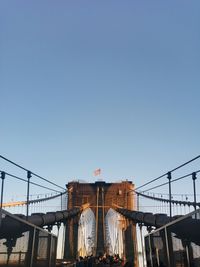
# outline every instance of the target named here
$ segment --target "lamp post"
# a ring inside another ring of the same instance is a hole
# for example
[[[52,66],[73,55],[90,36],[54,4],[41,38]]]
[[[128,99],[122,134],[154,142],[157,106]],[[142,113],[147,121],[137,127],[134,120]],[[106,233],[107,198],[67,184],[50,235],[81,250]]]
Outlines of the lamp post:
[[[169,201],[170,215],[170,219],[171,221],[172,213],[172,205],[171,201],[172,197],[171,192],[171,180],[172,176],[171,178],[171,172],[168,172],[167,177],[167,178],[169,182]]]
[[[1,198],[0,207],[2,210],[3,200],[4,186],[5,174],[5,172],[1,172],[2,185],[1,188]]]
[[[0,227],[1,225],[2,217],[2,213],[3,199],[4,187],[5,173],[6,172],[1,172],[2,185],[1,190],[1,195],[0,210]]]
[[[30,171],[27,171],[27,180],[28,178],[27,187],[27,204],[26,217],[27,221],[28,220],[29,210],[29,198],[30,184],[30,180],[31,176],[32,176]]]
[[[196,172],[194,172],[192,173],[193,185],[194,199],[194,208],[196,212],[196,187],[195,180],[197,179],[196,174]]]

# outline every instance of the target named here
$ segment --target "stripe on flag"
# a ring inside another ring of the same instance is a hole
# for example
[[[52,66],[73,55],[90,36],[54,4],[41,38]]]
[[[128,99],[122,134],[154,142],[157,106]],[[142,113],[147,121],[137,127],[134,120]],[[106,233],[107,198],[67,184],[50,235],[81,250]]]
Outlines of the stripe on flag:
[[[101,174],[101,169],[99,168],[100,169],[96,169],[94,172],[94,176],[97,176]]]

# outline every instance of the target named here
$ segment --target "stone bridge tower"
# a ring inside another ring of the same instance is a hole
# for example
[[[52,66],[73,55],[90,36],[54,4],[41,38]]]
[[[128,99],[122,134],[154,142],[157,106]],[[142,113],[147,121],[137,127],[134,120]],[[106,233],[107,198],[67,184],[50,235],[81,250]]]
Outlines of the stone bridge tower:
[[[135,201],[133,192],[134,186],[131,181],[126,181],[118,183],[107,183],[102,181],[98,181],[94,183],[87,183],[71,182],[67,184],[68,198],[68,209],[71,209],[75,207],[79,207],[84,204],[90,203],[90,207],[94,213],[96,220],[96,256],[100,253],[105,252],[105,222],[104,224],[105,217],[109,209],[115,205],[131,210],[135,210]],[[78,233],[78,222],[79,218],[75,218],[70,220],[66,225],[65,237],[65,241],[64,258],[76,258],[77,251]],[[135,225],[127,220],[126,223],[126,227],[124,231],[124,239],[125,246],[126,258],[133,258],[133,256],[136,261],[136,229]]]

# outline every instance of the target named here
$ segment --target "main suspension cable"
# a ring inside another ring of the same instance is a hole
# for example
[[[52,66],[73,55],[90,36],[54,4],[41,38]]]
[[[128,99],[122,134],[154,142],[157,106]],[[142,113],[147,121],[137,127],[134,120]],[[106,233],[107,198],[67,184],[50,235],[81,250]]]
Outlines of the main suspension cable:
[[[200,159],[200,155],[199,155],[194,158],[182,164],[175,168],[170,171],[169,171],[158,177],[154,179],[153,179],[146,183],[134,189],[137,190],[143,187],[156,181],[162,178],[168,174],[169,172],[171,173],[177,170],[190,163],[198,159],[199,157]]]
[[[31,174],[51,184],[61,189],[65,190],[66,189],[58,185],[53,182],[52,182],[45,178],[35,173],[20,165],[16,163],[1,155],[0,154],[0,158],[1,158],[6,161],[25,171],[27,172],[31,172]]]
[[[200,170],[196,170],[198,171],[193,172],[177,178],[172,180],[171,179],[171,183],[175,182],[179,180],[181,180],[190,176],[194,173],[199,173],[200,171]],[[142,192],[146,192],[157,188],[161,187],[165,185],[168,185],[169,183],[170,182],[165,182],[163,183],[158,185],[142,191]]]
[[[18,180],[20,180],[27,183],[29,182],[25,179],[9,173],[4,171],[0,170],[1,174],[3,172],[8,176],[9,176]],[[30,181],[30,184],[37,186],[42,188],[47,189],[51,191],[58,192],[56,193],[60,192],[60,193],[62,192],[48,187],[47,187],[34,182]]]

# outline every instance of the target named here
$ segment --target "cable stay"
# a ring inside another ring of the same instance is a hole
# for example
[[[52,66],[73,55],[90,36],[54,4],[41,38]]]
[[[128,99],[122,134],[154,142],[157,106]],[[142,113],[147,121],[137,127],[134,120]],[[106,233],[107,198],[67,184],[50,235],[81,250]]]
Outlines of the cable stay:
[[[28,180],[25,179],[9,173],[4,171],[0,170],[0,174],[1,173],[7,174],[6,175],[21,181],[28,183]],[[57,190],[44,186],[39,184],[31,181],[29,181],[30,184],[46,189],[51,190],[49,191],[53,191],[57,193],[60,192],[60,193],[62,192]]]
[[[31,173],[29,174],[33,175],[38,178],[51,184],[52,185],[53,185],[63,190],[64,190],[66,189],[58,185],[53,182],[52,182],[49,180],[33,172],[22,166],[18,164],[13,161],[12,161],[1,155],[0,154],[0,158],[1,158],[6,161],[19,168],[27,172],[27,173]]]
[[[196,160],[199,158],[200,158],[200,155],[199,155],[194,158],[184,163],[173,169],[169,171],[154,179],[153,179],[146,183],[134,189],[136,190],[140,189],[145,186],[150,184],[162,178],[170,173],[171,173],[183,167]]]

